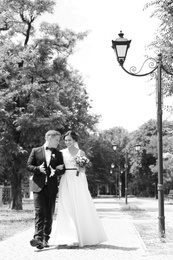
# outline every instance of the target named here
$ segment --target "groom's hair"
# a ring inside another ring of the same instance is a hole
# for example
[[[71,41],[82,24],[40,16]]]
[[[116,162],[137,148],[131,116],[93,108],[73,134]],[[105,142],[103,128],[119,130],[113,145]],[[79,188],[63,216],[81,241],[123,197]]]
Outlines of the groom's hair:
[[[48,130],[50,131],[46,132],[45,137],[46,141],[49,136],[53,137],[57,136],[61,136],[60,132],[55,130]]]

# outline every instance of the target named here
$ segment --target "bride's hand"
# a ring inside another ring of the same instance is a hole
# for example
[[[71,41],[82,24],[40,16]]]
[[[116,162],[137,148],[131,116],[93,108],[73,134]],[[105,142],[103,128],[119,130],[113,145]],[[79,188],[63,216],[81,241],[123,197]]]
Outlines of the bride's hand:
[[[56,170],[63,170],[64,166],[63,164],[61,165],[56,166]]]

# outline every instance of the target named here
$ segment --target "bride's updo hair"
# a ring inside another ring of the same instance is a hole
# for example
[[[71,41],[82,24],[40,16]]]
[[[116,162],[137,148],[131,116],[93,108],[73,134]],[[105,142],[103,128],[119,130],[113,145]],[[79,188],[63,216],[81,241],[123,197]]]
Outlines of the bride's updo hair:
[[[79,137],[78,133],[77,133],[74,131],[71,130],[69,131],[64,135],[64,140],[66,136],[70,136],[74,141],[78,142]]]

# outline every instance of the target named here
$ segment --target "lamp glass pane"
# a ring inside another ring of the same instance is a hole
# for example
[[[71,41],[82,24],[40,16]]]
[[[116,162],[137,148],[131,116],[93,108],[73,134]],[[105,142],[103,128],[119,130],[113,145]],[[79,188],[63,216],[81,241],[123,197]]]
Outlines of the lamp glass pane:
[[[135,147],[136,151],[139,151],[141,147],[140,143],[139,145],[138,143]]]
[[[117,52],[118,58],[125,58],[126,55],[127,45],[117,45],[116,48],[117,48]]]
[[[115,145],[113,145],[113,150],[116,151],[117,150],[117,146]]]

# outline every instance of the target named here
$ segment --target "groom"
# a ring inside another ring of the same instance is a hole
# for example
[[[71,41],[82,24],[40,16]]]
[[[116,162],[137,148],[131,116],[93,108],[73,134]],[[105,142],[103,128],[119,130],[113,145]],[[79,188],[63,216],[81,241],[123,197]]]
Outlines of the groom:
[[[27,162],[27,169],[33,173],[33,193],[35,212],[35,231],[33,239],[30,242],[31,246],[37,247],[38,249],[42,249],[49,246],[48,241],[49,240],[52,227],[53,217],[58,189],[57,175],[58,177],[64,173],[64,167],[62,153],[56,149],[59,143],[61,135],[58,131],[53,130],[49,130],[45,135],[45,143],[42,147],[33,148]]]

